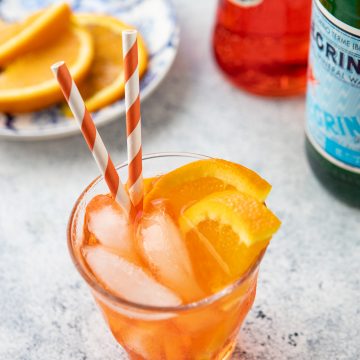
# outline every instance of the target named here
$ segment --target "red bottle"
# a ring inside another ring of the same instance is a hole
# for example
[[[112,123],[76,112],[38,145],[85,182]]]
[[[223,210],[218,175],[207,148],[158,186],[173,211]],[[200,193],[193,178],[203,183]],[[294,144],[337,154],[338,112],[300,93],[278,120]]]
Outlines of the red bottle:
[[[271,96],[283,96],[299,94],[304,92],[306,85],[306,73],[311,7],[311,0],[219,0],[219,4],[213,40],[215,57],[220,67],[231,81],[240,87],[257,94]]]

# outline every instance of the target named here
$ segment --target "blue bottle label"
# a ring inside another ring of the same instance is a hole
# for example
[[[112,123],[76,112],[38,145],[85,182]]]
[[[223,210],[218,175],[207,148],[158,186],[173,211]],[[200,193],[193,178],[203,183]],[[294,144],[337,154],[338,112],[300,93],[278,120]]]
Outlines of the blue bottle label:
[[[319,0],[315,0],[313,4],[308,75],[307,98],[307,122],[306,131],[309,140],[321,155],[336,165],[360,174],[360,30],[343,23],[330,14],[322,5]]]

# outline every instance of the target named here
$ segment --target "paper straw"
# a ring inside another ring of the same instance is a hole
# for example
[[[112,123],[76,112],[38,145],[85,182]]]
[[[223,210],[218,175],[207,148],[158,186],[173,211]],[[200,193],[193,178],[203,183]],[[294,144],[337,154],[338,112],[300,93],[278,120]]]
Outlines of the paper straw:
[[[137,212],[142,210],[143,204],[143,189],[142,166],[142,152],[141,129],[140,99],[139,88],[138,56],[137,37],[137,30],[127,30],[122,32],[122,43],[124,63],[125,96],[126,116],[127,138],[128,162],[128,170],[129,174],[128,185],[129,193],[131,201]]]
[[[80,94],[78,89],[64,61],[53,64],[51,67],[52,72],[57,80],[67,102],[78,124],[87,143],[110,190],[115,199],[126,212],[128,214],[130,213],[131,205],[129,197],[124,187],[102,140]]]

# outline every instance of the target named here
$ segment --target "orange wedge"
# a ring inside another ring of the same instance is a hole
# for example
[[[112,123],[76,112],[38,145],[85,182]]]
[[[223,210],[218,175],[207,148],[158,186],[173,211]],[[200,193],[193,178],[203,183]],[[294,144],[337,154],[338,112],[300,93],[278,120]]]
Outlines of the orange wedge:
[[[212,293],[218,290],[237,279],[248,270],[268,244],[272,235],[280,228],[280,221],[265,205],[252,197],[236,190],[229,190],[211,194],[188,208],[180,217],[179,224],[188,248],[199,284],[204,284],[204,290]]]
[[[50,66],[57,61],[62,60],[66,62],[75,81],[83,79],[89,70],[93,57],[93,47],[92,38],[85,29],[72,24],[69,28],[61,32],[56,31],[57,37],[56,41],[35,51],[29,52],[10,63],[0,74],[0,111],[7,112],[24,112],[37,110],[56,103],[63,99],[63,96],[56,81],[51,73]]]
[[[185,206],[197,201],[214,192],[226,190],[237,190],[250,195],[263,203],[272,186],[253,171],[243,166],[223,160],[217,159],[207,159],[190,163],[160,177],[146,197],[144,204],[145,210],[150,210],[153,203],[159,199],[164,201],[169,208],[168,210],[177,218],[181,211],[183,211]]]
[[[93,38],[94,43],[95,55],[90,71],[85,79],[79,86],[79,90],[84,98],[89,111],[95,111],[123,97],[124,95],[124,80],[122,50],[122,30],[132,28],[132,27],[112,17],[103,15],[84,14],[74,16],[76,22],[87,29]],[[144,42],[140,36],[138,36],[138,54],[139,74],[140,78],[145,72],[147,65],[147,53]]]
[[[144,178],[143,181],[144,193],[145,195],[150,192],[156,182],[159,178],[160,177],[153,177],[151,178]]]
[[[70,22],[71,10],[68,4],[64,3],[53,5],[42,11],[35,13],[20,23],[2,23],[0,26],[0,65],[3,66],[16,58],[30,51],[33,51],[56,40],[58,36],[66,30]]]

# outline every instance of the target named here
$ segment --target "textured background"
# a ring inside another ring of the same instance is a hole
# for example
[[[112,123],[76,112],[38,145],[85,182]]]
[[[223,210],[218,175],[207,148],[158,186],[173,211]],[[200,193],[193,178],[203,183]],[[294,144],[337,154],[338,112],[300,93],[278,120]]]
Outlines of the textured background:
[[[142,107],[144,152],[189,151],[221,157],[244,164],[256,170],[274,185],[269,204],[283,221],[283,227],[270,246],[262,265],[256,302],[240,334],[238,348],[233,358],[246,360],[319,359],[360,359],[360,281],[360,211],[348,207],[331,197],[314,178],[304,155],[304,101],[302,97],[289,100],[266,100],[242,93],[226,83],[214,65],[210,49],[210,37],[216,3],[212,1],[177,0],[176,4],[182,29],[180,51],[171,72],[162,85]],[[0,143],[0,359],[10,360],[83,360],[126,359],[121,349],[112,338],[80,277],[74,268],[67,253],[65,233],[67,219],[75,199],[86,185],[99,173],[82,138],[78,136],[69,139],[39,143]],[[119,122],[100,130],[115,161],[125,160],[124,126]]]

